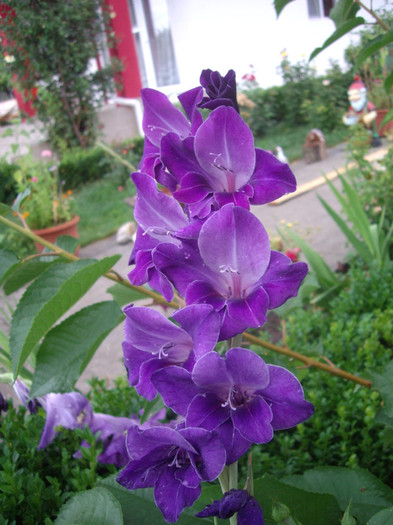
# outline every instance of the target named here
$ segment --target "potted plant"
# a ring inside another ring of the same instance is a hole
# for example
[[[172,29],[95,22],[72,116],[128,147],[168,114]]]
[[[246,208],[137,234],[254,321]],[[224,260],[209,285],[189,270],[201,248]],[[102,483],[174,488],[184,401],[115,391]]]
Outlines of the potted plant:
[[[20,209],[20,215],[26,226],[38,235],[51,242],[55,242],[59,235],[68,235],[78,238],[77,224],[79,220],[78,215],[73,215],[70,204],[72,190],[64,191],[63,184],[59,176],[57,165],[50,150],[43,150],[40,161],[35,161],[31,155],[23,156],[18,162],[19,168],[14,174],[19,194],[27,194]],[[43,246],[36,242],[36,246],[39,251],[43,251]]]

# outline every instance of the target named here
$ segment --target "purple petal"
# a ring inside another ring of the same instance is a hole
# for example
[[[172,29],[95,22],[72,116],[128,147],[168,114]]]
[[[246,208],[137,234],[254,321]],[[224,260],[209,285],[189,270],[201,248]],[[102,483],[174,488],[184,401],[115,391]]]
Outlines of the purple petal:
[[[263,276],[260,282],[263,286],[269,296],[270,301],[269,305],[269,309],[277,308],[283,304],[288,299],[297,295],[300,286],[308,271],[307,264],[301,262],[293,263],[287,256],[280,252],[272,251],[269,265],[266,272]]]
[[[211,189],[202,175],[193,172],[189,172],[182,177],[180,181],[180,186],[178,190],[174,193],[174,197],[179,201],[187,204],[191,204],[202,201],[204,199],[211,193]]]
[[[155,485],[154,492],[154,496],[156,504],[162,513],[166,521],[170,523],[174,523],[178,521],[179,516],[185,507],[192,506],[196,500],[200,497],[201,491],[200,485],[196,488],[189,488],[185,486],[178,480],[174,476],[171,470],[164,470]]]
[[[250,183],[254,189],[254,194],[250,201],[253,205],[264,204],[271,202],[285,194],[296,190],[296,180],[294,175],[288,165],[280,161],[272,154],[266,151],[256,148],[256,163],[255,170],[251,178]]]
[[[230,409],[227,407],[222,407],[222,401],[212,394],[208,394],[204,395],[197,395],[192,401],[189,406],[186,419],[187,426],[194,427],[201,427],[207,430],[214,430],[230,418]]]
[[[269,380],[269,370],[263,359],[252,351],[244,348],[231,348],[225,355],[228,371],[231,375],[233,380],[233,384],[241,386],[242,390],[246,391],[251,394],[268,386]]]
[[[231,193],[239,189],[249,181],[254,170],[255,164],[255,152],[253,135],[251,131],[234,108],[228,107],[219,107],[213,111],[207,119],[199,128],[195,136],[195,153],[199,163],[205,172],[210,175],[210,185],[216,191],[226,191]]]
[[[195,469],[197,470],[202,481],[213,481],[219,476],[225,466],[226,456],[225,450],[219,438],[214,434],[202,428],[186,428],[179,431],[194,447],[198,452],[198,461],[195,461],[195,457],[191,455],[190,456],[191,461]]]
[[[274,430],[278,430],[290,428],[308,419],[314,412],[313,405],[304,399],[304,394],[302,386],[296,377],[289,371],[281,367],[273,365],[268,365],[270,378],[269,385],[260,391],[260,395],[269,403],[273,414],[273,418],[271,424]]]
[[[171,363],[166,359],[161,359],[157,357],[153,357],[142,364],[140,368],[139,381],[136,387],[138,394],[144,397],[149,401],[151,401],[155,398],[157,394],[157,390],[153,385],[151,381],[151,377],[155,372],[171,365]]]
[[[124,363],[126,367],[130,386],[135,386],[139,381],[140,368],[145,361],[151,358],[151,354],[147,352],[139,350],[134,347],[126,341],[122,341],[122,346],[124,359]]]
[[[158,449],[150,452],[149,456],[140,459],[129,461],[126,466],[118,475],[116,479],[118,483],[130,490],[136,490],[134,489],[153,487],[158,479],[163,468],[159,463],[164,459],[162,450]]]
[[[229,419],[221,425],[215,429],[215,431],[219,437],[223,444],[226,450],[227,456],[226,464],[229,465],[235,462],[247,452],[253,443],[241,436],[241,434],[234,428],[233,424],[232,419]]]
[[[175,366],[171,366],[162,369],[156,372],[151,379],[154,386],[162,397],[166,406],[170,408],[176,413],[180,415],[185,416],[192,400],[200,393],[200,389],[196,386],[192,380],[191,373],[182,368]]]
[[[183,140],[175,133],[169,133],[161,140],[161,155],[163,162],[169,171],[175,176],[178,182],[185,174],[192,171],[199,173],[201,169],[194,153],[194,137],[188,137]]]
[[[266,401],[260,396],[255,396],[251,400],[236,408],[236,410],[232,411],[232,419],[234,426],[244,438],[255,443],[265,443],[269,441],[273,438],[273,429],[271,425],[272,416],[272,412]]]
[[[247,503],[238,513],[237,517],[237,521],[238,525],[264,525],[263,513],[258,501],[254,497],[250,496]]]
[[[225,300],[216,290],[213,286],[208,283],[204,282],[197,281],[192,283],[187,287],[185,296],[187,304],[191,304],[195,303],[204,304],[206,303],[210,305],[218,312],[223,308],[225,304]],[[220,318],[222,317],[220,314]]]
[[[233,204],[236,206],[242,207],[246,209],[250,209],[250,197],[247,192],[240,191],[232,193],[222,192],[224,193],[214,193],[214,197],[219,207],[221,208],[227,204]],[[243,188],[252,187],[247,185]]]
[[[179,203],[171,197],[158,190],[155,180],[148,175],[137,172],[132,175],[132,179],[136,186],[137,190],[137,195],[134,216],[140,227],[152,237],[169,242],[176,242],[171,238],[168,239],[168,232],[174,232],[187,226],[188,222]]]
[[[163,315],[157,311],[150,308],[138,307],[130,305],[123,310],[126,315],[125,328],[125,341],[138,349],[148,353],[150,356],[154,355],[158,356],[162,355],[166,357],[170,355],[174,362],[187,360],[193,346],[193,342],[191,336],[181,328],[170,321]]]
[[[194,134],[203,121],[203,117],[199,111],[197,105],[201,102],[203,95],[203,91],[202,87],[196,87],[185,92],[179,95],[178,98],[182,105],[185,111],[187,116],[191,123],[191,132]]]
[[[136,427],[130,427],[127,433],[127,449],[131,458],[137,460],[149,457],[154,449],[159,449],[162,456],[168,458],[168,449],[174,447],[179,447],[193,454],[197,453],[190,443],[176,430],[165,426],[159,426],[141,430]]]
[[[263,288],[259,288],[253,293],[244,299],[242,300],[232,300],[227,302],[227,314],[224,319],[220,335],[220,340],[229,338],[246,330],[251,327],[261,327],[266,321],[266,315],[269,304],[269,297]]]
[[[243,296],[242,292],[255,283],[264,273],[268,267],[270,256],[270,248],[268,235],[260,221],[250,212],[242,208],[226,205],[208,219],[202,227],[198,243],[202,259],[213,271],[224,276],[232,288],[232,297],[239,298]]]
[[[162,136],[171,131],[176,133],[184,138],[190,134],[190,125],[181,111],[175,107],[163,93],[152,89],[147,88],[140,91],[144,107],[143,128],[146,135],[152,144],[159,147]]]
[[[239,112],[236,93],[236,75],[234,70],[229,70],[224,78],[218,71],[212,71],[210,68],[202,71],[200,78],[200,83],[205,89],[207,97],[204,97],[199,106],[203,108],[214,109],[222,105],[229,105],[233,107]]]
[[[234,384],[232,377],[228,369],[226,361],[223,357],[219,356],[218,352],[213,351],[201,357],[196,363],[193,370],[192,378],[196,385],[207,392],[215,393],[223,402],[227,399],[229,391]]]
[[[46,420],[45,425],[38,448],[41,449],[49,445],[55,437],[57,427],[63,427],[69,429],[81,428],[90,422],[92,415],[92,409],[87,399],[76,391],[70,393],[60,394],[50,393],[39,399],[46,412]]]

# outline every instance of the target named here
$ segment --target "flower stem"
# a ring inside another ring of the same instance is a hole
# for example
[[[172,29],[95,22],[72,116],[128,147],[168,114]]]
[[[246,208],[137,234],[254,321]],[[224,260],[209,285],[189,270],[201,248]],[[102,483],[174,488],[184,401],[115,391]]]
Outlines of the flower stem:
[[[220,484],[223,494],[229,490],[229,467],[225,466],[218,479],[219,479]]]

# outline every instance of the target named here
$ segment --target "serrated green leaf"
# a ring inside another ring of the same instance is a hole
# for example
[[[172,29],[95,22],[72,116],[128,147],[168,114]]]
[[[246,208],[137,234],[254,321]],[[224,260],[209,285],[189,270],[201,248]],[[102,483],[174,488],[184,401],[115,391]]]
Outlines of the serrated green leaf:
[[[114,300],[118,303],[120,307],[127,305],[141,299],[146,299],[147,296],[143,294],[132,288],[117,283],[107,289],[107,292],[111,294]]]
[[[48,269],[52,264],[57,263],[66,264],[64,260],[58,259],[51,257],[51,261],[43,261],[42,258],[32,259],[26,261],[22,261],[10,268],[4,278],[4,283],[3,288],[6,295],[9,295],[27,284],[36,278]]]
[[[331,493],[337,500],[343,513],[351,501],[352,514],[363,523],[370,519],[374,514],[383,509],[392,506],[393,502],[393,490],[382,482],[377,478],[366,470],[362,469],[358,469],[354,470],[340,467],[319,467],[306,472],[304,475],[291,476],[284,478],[284,482],[302,489],[321,494]]]
[[[66,265],[52,265],[45,273],[41,275],[28,287],[17,306],[12,320],[10,334],[10,348],[14,374],[16,378],[25,361],[36,345],[51,327],[76,301],[82,297],[98,278],[111,268],[116,263],[120,256],[116,255],[99,261],[87,259],[75,261]]]
[[[317,494],[313,491],[291,485],[278,480],[268,474],[254,481],[254,494],[263,509],[264,516],[267,521],[273,521],[272,514],[273,504],[277,501],[285,505],[290,509],[291,515],[303,524],[322,525],[339,525],[342,514],[338,503],[333,495],[329,494],[325,491]]]
[[[6,335],[4,331],[0,330],[0,346],[9,356],[10,351],[9,346],[9,339],[7,335]]]
[[[391,525],[393,522],[393,507],[392,507],[382,510],[372,517],[367,523],[367,525]]]
[[[123,516],[121,506],[111,492],[102,487],[97,487],[90,490],[78,493],[62,506],[55,521],[55,525],[124,525]]]
[[[72,254],[76,251],[77,247],[79,244],[79,239],[69,235],[62,235],[58,237],[57,238],[55,244],[55,245],[64,250]]]
[[[150,416],[156,413],[160,410],[165,406],[161,396],[157,395],[152,401],[146,401],[146,402],[143,409],[143,414],[140,420],[140,424],[144,423],[148,420]]]
[[[322,46],[315,49],[310,55],[309,60],[311,60],[336,41],[349,32],[360,25],[364,24],[365,20],[361,17],[355,17],[357,18],[352,18],[346,22],[345,22],[324,42]]]
[[[72,390],[81,373],[90,361],[98,347],[108,334],[125,318],[115,301],[106,301],[86,307],[66,319],[47,333],[36,355],[36,363],[32,386],[30,392],[31,397],[38,397],[50,393],[64,393]]]
[[[140,489],[129,491],[116,482],[116,475],[104,478],[97,483],[97,487],[103,487],[110,491],[115,498],[119,501],[123,512],[124,520],[124,525],[166,525],[161,513],[155,504],[154,498],[153,489]],[[203,523],[209,523],[213,524],[213,519],[208,518],[204,520],[193,517],[196,511],[194,507],[185,509],[176,523],[179,525],[200,525]]]
[[[10,268],[14,267],[18,264],[19,260],[17,256],[12,252],[8,250],[0,249],[0,285],[3,281],[7,273],[10,269]]]
[[[376,37],[370,41],[367,45],[363,47],[359,53],[354,67],[355,71],[357,70],[364,61],[374,53],[380,49],[386,46],[393,41],[393,29],[383,34]]]
[[[274,0],[274,6],[276,13],[277,18],[278,18],[285,6],[294,1],[295,0]]]
[[[355,17],[360,8],[360,6],[351,0],[338,0],[338,1],[331,10],[329,14],[329,18],[331,18],[335,24],[337,28],[347,21]]]

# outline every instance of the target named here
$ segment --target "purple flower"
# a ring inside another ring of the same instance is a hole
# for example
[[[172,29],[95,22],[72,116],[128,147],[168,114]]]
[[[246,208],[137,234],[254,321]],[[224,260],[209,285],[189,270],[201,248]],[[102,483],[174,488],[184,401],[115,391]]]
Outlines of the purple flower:
[[[131,460],[118,476],[117,481],[125,487],[131,490],[141,488],[154,487],[154,496],[156,504],[161,511],[166,521],[170,523],[176,522],[184,508],[192,505],[199,497],[201,493],[200,483],[204,481],[212,481],[219,476],[225,465],[225,451],[220,441],[216,435],[201,428],[186,428],[179,430],[163,427],[153,428],[142,430],[132,427],[127,434],[127,447]]]
[[[179,183],[179,187],[174,193],[174,197],[181,202],[188,204],[192,216],[204,217],[213,209],[217,209],[229,202],[247,208],[252,204],[264,204],[296,189],[296,180],[288,165],[279,161],[275,156],[268,152],[254,147],[254,140],[251,130],[236,111],[231,107],[219,107],[211,113],[204,123],[200,125],[194,137],[182,139],[176,133],[169,133],[161,140],[161,158],[168,170]]]
[[[230,491],[226,492],[220,500],[216,500],[211,504],[207,506],[195,516],[202,518],[212,516],[216,516],[222,519],[227,519],[231,517],[237,512],[237,521],[238,525],[263,525],[264,522],[262,510],[257,500],[244,490],[236,489],[231,489]]]
[[[0,417],[2,411],[5,412],[8,410],[8,404],[1,392],[0,393]]]
[[[29,398],[29,388],[20,380],[16,380],[13,385],[13,388],[19,399],[25,408],[27,408],[31,414],[37,413],[37,410],[40,405],[40,403],[38,400]]]
[[[242,348],[231,348],[224,357],[213,351],[202,356],[196,363],[191,373],[175,366],[156,372],[152,379],[154,385],[163,398],[166,405],[186,418],[186,426],[200,427],[217,432],[227,451],[227,464],[236,461],[249,447],[252,443],[266,443],[272,439],[274,430],[288,429],[310,417],[313,412],[313,405],[305,400],[303,390],[300,383],[294,375],[285,369],[274,365],[266,365],[263,359],[250,350]],[[182,388],[175,389],[176,384],[181,384]]]
[[[38,449],[44,448],[52,442],[56,435],[58,427],[63,427],[68,429],[83,428],[86,424],[90,424],[93,414],[91,406],[87,399],[76,391],[71,393],[59,394],[51,393],[46,395],[39,399],[46,412],[46,420],[44,430],[42,434]]]
[[[307,272],[307,265],[303,263],[292,263],[289,258],[278,252],[270,251],[269,238],[262,224],[252,213],[242,208],[229,204],[210,216],[202,227],[197,241],[183,242],[181,247],[165,244],[158,245],[153,253],[153,263],[174,285],[181,295],[185,297],[187,304],[204,303],[211,304],[220,314],[222,324],[219,339],[227,339],[249,328],[262,326],[266,320],[267,310],[278,307],[291,297],[295,296],[301,283]]]
[[[234,70],[229,70],[224,78],[218,71],[207,69],[202,71],[200,78],[200,83],[205,89],[206,95],[199,104],[199,107],[203,108],[214,109],[220,106],[232,106],[237,111],[239,111],[236,94],[236,75]]]
[[[126,319],[125,324],[125,337],[123,343],[124,362],[127,369],[130,385],[135,386],[138,393],[151,400],[156,396],[156,390],[150,380],[152,374],[157,370],[172,365],[179,365],[191,368],[197,358],[213,349],[217,341],[220,326],[219,317],[210,305],[193,305],[177,311],[173,315],[173,319],[181,325],[179,327],[155,310],[142,307],[135,307],[131,305],[125,308]]]
[[[136,425],[135,420],[123,417],[117,417],[106,414],[98,413],[94,413],[89,425],[89,427],[93,434],[100,432],[98,440],[103,442],[103,451],[97,458],[101,463],[108,464],[113,464],[118,468],[124,467],[128,460],[128,456],[126,448],[126,431],[132,426]],[[73,457],[81,457],[79,450]],[[86,446],[86,443],[82,443],[82,446]]]

